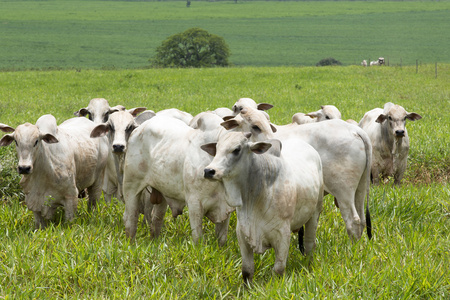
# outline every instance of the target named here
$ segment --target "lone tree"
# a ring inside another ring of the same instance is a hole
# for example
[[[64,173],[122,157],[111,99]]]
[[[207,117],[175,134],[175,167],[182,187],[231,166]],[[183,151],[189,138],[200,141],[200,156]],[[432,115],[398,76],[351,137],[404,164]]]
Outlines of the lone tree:
[[[205,30],[198,28],[191,28],[181,33],[175,34],[166,39],[157,49],[155,58],[151,60],[154,66],[161,67],[193,67],[197,68],[219,66],[229,66],[228,58],[230,54],[229,48],[222,37],[209,33]]]

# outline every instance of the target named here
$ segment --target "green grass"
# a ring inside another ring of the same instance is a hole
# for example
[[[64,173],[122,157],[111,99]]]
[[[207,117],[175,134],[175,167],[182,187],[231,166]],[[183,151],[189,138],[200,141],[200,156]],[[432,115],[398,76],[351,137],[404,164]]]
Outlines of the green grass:
[[[90,215],[85,201],[81,201],[77,216],[71,224],[64,222],[60,211],[56,221],[43,231],[33,231],[33,215],[20,201],[22,197],[18,183],[14,147],[0,147],[0,298],[11,299],[37,298],[42,299],[125,299],[148,298],[287,299],[337,298],[350,299],[448,299],[450,295],[450,276],[448,270],[450,263],[450,197],[449,180],[450,118],[448,114],[449,100],[450,64],[441,64],[436,79],[434,65],[420,65],[417,75],[414,67],[302,67],[199,69],[178,70],[166,69],[97,71],[89,70],[6,72],[0,73],[0,122],[14,127],[25,122],[34,123],[41,114],[52,113],[60,122],[73,116],[73,112],[86,105],[93,97],[105,97],[112,105],[123,104],[128,108],[142,106],[155,110],[176,107],[194,114],[221,106],[231,107],[238,98],[246,97],[276,105],[269,112],[274,123],[287,124],[294,113],[315,111],[323,104],[335,104],[341,111],[344,118],[360,119],[366,111],[390,101],[422,115],[424,119],[407,124],[411,143],[410,159],[403,186],[398,188],[388,184],[371,188],[371,207],[374,237],[370,242],[365,235],[356,245],[350,242],[338,210],[328,195],[320,220],[315,254],[310,262],[296,249],[297,239],[293,234],[285,277],[276,277],[271,271],[274,261],[273,250],[254,257],[256,269],[253,288],[243,288],[241,276],[241,258],[235,232],[236,218],[232,217],[227,246],[221,249],[214,238],[214,227],[205,220],[205,237],[202,245],[192,245],[187,211],[175,221],[167,213],[161,238],[150,240],[150,230],[140,222],[135,242],[126,239],[122,218],[124,207],[120,202],[107,207],[102,201],[98,210]]]
[[[414,65],[417,60],[424,63],[449,62],[450,41],[446,37],[450,31],[448,20],[450,1],[404,2],[329,1],[321,2],[240,1],[236,4],[232,1],[211,2],[203,1],[192,1],[191,7],[187,8],[184,1],[151,2],[109,1],[52,1],[1,1],[2,11],[0,22],[2,29],[0,70],[60,68],[141,68],[149,66],[148,59],[155,55],[156,48],[169,36],[192,27],[200,27],[224,38],[232,51],[231,62],[239,66],[266,66],[313,65],[322,59],[331,56],[345,64],[358,64],[364,59],[375,59],[382,55],[392,64]]]

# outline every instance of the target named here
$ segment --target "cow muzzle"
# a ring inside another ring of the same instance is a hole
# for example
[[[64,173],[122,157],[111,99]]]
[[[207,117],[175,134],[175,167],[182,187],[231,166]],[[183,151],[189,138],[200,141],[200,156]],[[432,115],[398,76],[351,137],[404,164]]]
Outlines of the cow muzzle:
[[[206,168],[204,170],[204,178],[209,179],[214,179],[214,176],[216,172],[214,169]]]
[[[125,152],[125,145],[117,144],[115,144],[111,147],[113,148],[113,152],[116,153],[120,154]]]
[[[18,168],[18,173],[21,174],[31,174],[32,170],[32,167],[29,165],[19,165]]]
[[[397,130],[395,131],[396,137],[400,138],[405,136],[405,131],[403,130]]]

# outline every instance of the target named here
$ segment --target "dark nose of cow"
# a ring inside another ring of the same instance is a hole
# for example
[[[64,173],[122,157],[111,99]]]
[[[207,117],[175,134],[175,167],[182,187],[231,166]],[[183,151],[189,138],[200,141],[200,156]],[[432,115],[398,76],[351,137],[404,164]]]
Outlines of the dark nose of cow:
[[[204,177],[210,179],[212,179],[215,174],[215,170],[213,169],[205,168],[204,171]]]
[[[403,130],[396,130],[395,132],[397,137],[404,137],[405,133],[405,131]]]
[[[30,174],[31,172],[31,166],[18,166],[18,170],[19,174]]]
[[[123,145],[114,144],[113,147],[113,152],[115,152],[119,153],[124,152],[125,146]]]

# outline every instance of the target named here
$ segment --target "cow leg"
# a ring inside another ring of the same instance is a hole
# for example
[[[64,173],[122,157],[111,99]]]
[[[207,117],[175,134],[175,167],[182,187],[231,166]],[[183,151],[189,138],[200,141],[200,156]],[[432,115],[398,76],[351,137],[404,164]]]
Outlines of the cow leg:
[[[289,250],[290,238],[290,231],[288,223],[284,228],[282,228],[277,239],[274,244],[275,256],[275,261],[273,269],[274,272],[279,275],[283,275],[284,271],[285,271],[288,254]]]
[[[124,213],[123,218],[125,225],[126,236],[131,239],[134,239],[137,230],[137,226],[139,214],[139,199],[141,195],[142,191],[141,189],[137,194],[131,191],[125,191],[125,209]]]
[[[97,200],[100,198],[102,189],[102,181],[100,180],[96,180],[94,183],[94,184],[87,188],[89,197],[88,198],[88,211],[91,211],[96,208],[97,204]]]
[[[70,222],[74,219],[76,214],[78,201],[77,197],[67,196],[63,204],[64,205],[65,219],[66,222]]]
[[[230,216],[228,216],[227,219],[222,222],[218,223],[215,224],[215,231],[216,237],[218,241],[219,247],[221,247],[225,246],[227,239],[227,235],[229,226]]]
[[[202,224],[204,212],[201,202],[197,200],[190,199],[186,199],[188,206],[190,224],[192,233],[192,237],[195,244],[198,244],[199,240],[203,237],[203,233]]]
[[[149,226],[151,225],[152,221],[151,222],[153,205],[150,200],[151,196],[150,192],[146,189],[145,188],[141,195],[141,203],[143,207],[144,222]]]
[[[316,210],[309,220],[306,222],[304,232],[304,242],[305,254],[310,254],[315,248],[315,244],[316,234],[318,226],[318,223],[321,211],[322,211],[323,203],[322,192],[320,196],[319,194],[319,200],[316,207]]]
[[[152,220],[151,233],[153,238],[157,238],[160,234],[164,221],[164,217],[166,213],[168,206],[168,205],[166,201],[163,196],[162,199],[160,203],[158,204],[153,204],[152,216]]]
[[[34,220],[35,228],[36,230],[43,229],[47,226],[47,220],[42,216],[40,212],[33,211],[34,216]]]
[[[366,227],[366,217],[364,209],[366,197],[370,198],[369,197],[369,193],[370,183],[368,178],[366,178],[370,175],[366,173],[369,171],[366,171],[362,176],[355,194],[355,204],[356,210],[360,218],[360,237],[361,237],[364,230],[364,227]],[[370,218],[369,207],[366,207],[367,217]],[[371,236],[371,232],[368,231],[368,235]],[[367,199],[367,204],[369,201],[369,199]],[[370,230],[369,227],[368,230]]]
[[[242,258],[242,272],[243,280],[245,284],[250,284],[252,281],[254,273],[254,258],[253,251],[250,246],[245,240],[245,237],[244,237],[239,229],[239,225],[238,223],[236,231],[239,245]]]
[[[361,223],[362,223],[355,206],[355,191],[348,192],[347,190],[343,191],[339,191],[335,196],[339,204],[339,208],[343,219],[346,225],[347,232],[349,236],[352,240],[359,240],[362,234]]]
[[[380,181],[380,176],[378,167],[373,166],[371,169],[371,173],[372,183],[375,185],[379,185]]]
[[[402,160],[404,161],[397,161],[398,165],[395,171],[394,176],[394,183],[395,185],[399,186],[402,179],[405,171],[406,169],[406,159]]]

